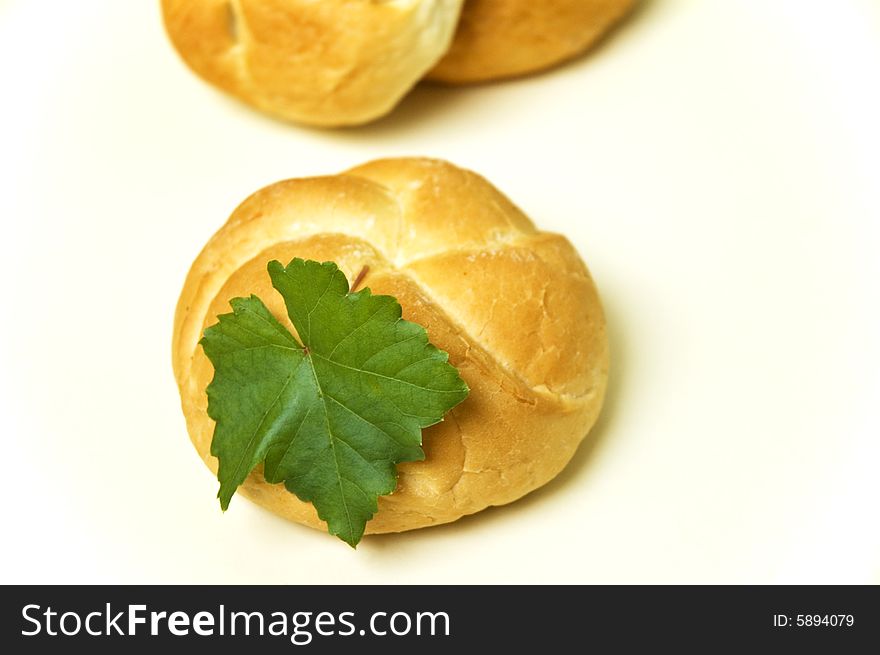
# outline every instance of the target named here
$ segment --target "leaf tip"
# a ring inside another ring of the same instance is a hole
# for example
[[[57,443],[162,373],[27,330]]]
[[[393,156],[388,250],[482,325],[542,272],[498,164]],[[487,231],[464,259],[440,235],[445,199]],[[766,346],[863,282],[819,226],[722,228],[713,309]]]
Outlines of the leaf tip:
[[[232,494],[225,491],[222,486],[218,491],[217,496],[220,502],[221,509],[223,512],[227,511],[230,503]]]
[[[357,550],[357,547],[360,542],[362,537],[353,535],[349,538],[347,538],[337,534],[336,536],[339,538],[355,551]]]

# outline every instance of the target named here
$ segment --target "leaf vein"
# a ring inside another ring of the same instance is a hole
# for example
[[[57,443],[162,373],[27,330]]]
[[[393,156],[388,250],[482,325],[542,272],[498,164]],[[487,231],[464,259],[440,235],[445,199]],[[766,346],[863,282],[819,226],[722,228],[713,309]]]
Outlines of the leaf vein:
[[[252,434],[245,449],[242,450],[242,455],[237,464],[232,477],[233,481],[237,478],[247,453],[253,444],[262,426],[270,412],[275,407],[297,372],[305,359],[302,359],[298,365],[293,370],[287,378],[279,392],[271,404],[267,408]]]
[[[278,469],[282,464],[288,454],[312,410],[313,406],[310,406],[304,415],[296,430],[290,439],[283,453],[278,460],[278,464],[272,472],[271,477],[274,479]]]
[[[307,337],[301,336],[304,340],[307,338],[311,341],[311,317],[314,311],[315,311],[331,288],[333,281],[333,275],[330,275],[327,285],[313,306],[308,312],[306,317],[307,319]],[[304,345],[310,345],[309,343]]]
[[[403,443],[399,440],[361,414],[352,409],[334,397],[326,393],[325,396],[350,413],[387,436],[393,441],[402,446],[406,446],[408,444]]]
[[[452,390],[436,389],[422,386],[372,371],[350,366],[337,361],[328,360],[327,358],[322,356],[317,353],[312,352],[311,354],[331,364],[357,372],[381,378],[409,386],[417,389],[434,393],[451,394],[460,394],[461,390]]]
[[[276,321],[274,322],[260,313],[248,307],[242,307],[241,311],[255,317],[268,326],[277,334],[288,340],[296,342],[293,337],[285,327]],[[257,337],[264,338],[260,334],[243,326],[238,326]],[[260,306],[269,311],[261,301]]]
[[[332,360],[332,358],[339,346],[372,321],[372,319],[384,309],[386,305],[382,305],[358,326],[352,330],[338,342],[327,356],[327,358]]]
[[[400,341],[395,342],[383,347],[375,353],[374,353],[366,360],[360,364],[360,367],[364,367],[371,361],[383,353],[395,346],[406,343],[415,339],[417,339],[422,335],[416,334]]]

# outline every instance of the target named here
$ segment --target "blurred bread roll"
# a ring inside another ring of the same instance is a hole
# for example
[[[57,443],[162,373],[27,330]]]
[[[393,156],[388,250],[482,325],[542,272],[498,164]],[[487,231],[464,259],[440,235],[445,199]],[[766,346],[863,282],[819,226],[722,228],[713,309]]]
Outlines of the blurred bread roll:
[[[257,294],[281,323],[293,330],[281,297],[272,287],[265,266],[273,259],[286,263],[295,257],[336,262],[350,281],[369,266],[360,287],[398,298],[405,318],[426,327],[431,342],[446,352],[471,390],[469,397],[423,434],[425,461],[399,464],[399,485],[393,494],[379,498],[379,511],[367,525],[367,533],[395,532],[450,522],[493,505],[507,504],[549,481],[562,470],[597,419],[605,393],[608,370],[608,348],[604,318],[596,288],[579,254],[563,236],[539,231],[519,209],[482,177],[444,162],[426,159],[388,159],[369,163],[339,175],[282,181],[260,190],[242,203],[205,247],[192,266],[177,305],[173,343],[174,369],[191,440],[207,466],[216,473],[217,461],[209,452],[215,424],[207,414],[206,390],[214,371],[197,340],[229,307],[230,298]],[[258,467],[237,492],[287,519],[325,529],[314,509],[278,484],[267,484]]]
[[[634,4],[633,0],[357,0],[161,0],[167,33],[183,60],[202,78],[245,102],[279,118],[316,126],[340,126],[366,123],[387,114],[422,77],[451,83],[468,83],[520,75],[545,68],[581,53],[605,34]]]
[[[526,74],[552,66],[582,53],[608,32],[634,6],[635,0],[466,0],[451,49],[427,76],[431,79],[452,83],[478,82]]]
[[[434,65],[449,47],[458,18],[462,0],[161,0],[167,33],[183,60],[201,77],[240,99],[280,118],[318,126],[354,125],[367,122],[388,113],[408,90]]]

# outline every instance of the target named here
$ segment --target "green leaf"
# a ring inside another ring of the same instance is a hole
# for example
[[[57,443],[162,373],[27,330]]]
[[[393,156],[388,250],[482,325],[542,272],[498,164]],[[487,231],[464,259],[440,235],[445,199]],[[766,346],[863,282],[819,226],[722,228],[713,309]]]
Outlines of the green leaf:
[[[216,423],[210,452],[218,458],[219,499],[223,510],[251,471],[262,461],[267,482],[282,483],[302,500],[313,503],[330,532],[355,547],[364,533],[365,525],[377,511],[377,496],[391,493],[397,485],[396,463],[424,459],[420,430],[441,421],[444,414],[466,397],[469,391],[445,353],[429,343],[424,327],[401,319],[401,307],[392,296],[375,296],[367,289],[350,294],[348,280],[335,264],[295,259],[286,267],[274,260],[267,267],[274,287],[282,296],[299,339],[293,336],[256,296],[231,299],[232,313],[219,316],[217,323],[207,328],[200,343],[214,367],[214,377],[208,388],[208,414]]]

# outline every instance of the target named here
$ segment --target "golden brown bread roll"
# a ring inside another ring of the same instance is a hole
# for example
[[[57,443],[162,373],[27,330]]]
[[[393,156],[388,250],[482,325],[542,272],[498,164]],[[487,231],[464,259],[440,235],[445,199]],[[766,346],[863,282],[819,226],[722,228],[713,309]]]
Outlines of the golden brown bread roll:
[[[631,9],[636,0],[466,0],[454,41],[449,51],[429,74],[428,78],[453,83],[475,82],[521,75],[546,68],[580,54],[596,42]]]
[[[265,267],[272,258],[286,263],[295,257],[336,262],[350,280],[367,265],[370,269],[361,286],[399,299],[404,318],[424,325],[432,343],[445,350],[471,390],[469,397],[423,434],[425,461],[400,464],[398,490],[379,499],[379,512],[367,525],[367,533],[395,532],[448,522],[490,506],[508,503],[549,481],[564,467],[597,418],[604,397],[608,368],[608,349],[604,319],[597,292],[583,262],[565,237],[539,231],[519,209],[482,177],[439,160],[391,159],[372,162],[339,175],[278,182],[257,192],[240,205],[193,263],[176,310],[172,358],[190,436],[203,460],[216,473],[217,461],[209,452],[215,423],[208,417],[206,389],[213,376],[213,367],[197,343],[204,329],[229,310],[229,299],[255,293],[287,328],[294,331],[279,295],[273,292]],[[266,484],[258,467],[238,492],[281,516],[315,527],[324,527],[313,508],[279,485]]]
[[[463,0],[222,0],[161,0],[168,36],[188,65],[203,78],[244,101],[279,117],[312,125],[331,126],[365,123],[386,113],[438,61],[450,44]]]
[[[518,75],[545,68],[576,55],[594,43],[633,6],[635,0],[468,0],[460,0],[189,0],[161,0],[167,34],[186,63],[201,77],[249,104],[281,118],[318,126],[336,126],[366,123],[388,113],[417,81],[427,74],[429,78],[454,83],[474,82]]]

